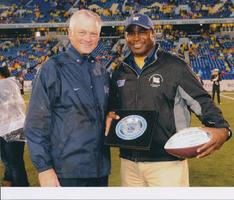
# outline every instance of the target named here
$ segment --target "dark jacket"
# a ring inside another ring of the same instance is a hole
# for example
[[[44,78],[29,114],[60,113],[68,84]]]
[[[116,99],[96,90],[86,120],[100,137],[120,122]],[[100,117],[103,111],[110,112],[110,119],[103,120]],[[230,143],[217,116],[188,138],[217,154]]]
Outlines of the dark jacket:
[[[203,124],[209,127],[228,127],[229,125],[224,119],[220,110],[215,106],[208,93],[203,88],[196,78],[194,74],[184,61],[173,55],[165,52],[159,49],[156,49],[154,54],[149,58],[151,62],[145,65],[140,75],[130,64],[133,59],[131,59],[132,54],[126,57],[119,67],[112,75],[110,91],[110,110],[118,109],[135,110],[148,110],[157,111],[158,116],[155,128],[153,131],[153,137],[150,150],[138,150],[120,149],[120,157],[136,161],[166,161],[180,159],[170,155],[164,150],[164,146],[167,140],[175,133],[180,130],[190,126],[191,115],[190,110],[196,114]]]
[[[107,105],[109,76],[104,68],[100,65],[96,63],[92,57],[81,57],[77,51],[71,46],[67,51],[50,59],[43,65],[34,81],[27,117],[24,130],[28,143],[32,160],[39,172],[52,168],[56,170],[58,177],[63,178],[83,178],[100,177],[108,175],[110,171],[110,157],[108,147],[104,146],[104,123]]]

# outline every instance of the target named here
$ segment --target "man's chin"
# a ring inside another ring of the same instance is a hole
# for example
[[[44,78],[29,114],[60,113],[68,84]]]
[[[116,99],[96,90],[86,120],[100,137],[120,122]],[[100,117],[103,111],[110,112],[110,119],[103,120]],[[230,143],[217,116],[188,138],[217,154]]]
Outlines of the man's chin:
[[[81,55],[86,56],[84,55],[88,55],[93,51],[88,50],[90,51],[83,51],[82,50]]]
[[[134,56],[139,57],[144,57],[145,56],[144,52],[142,52],[134,51],[133,54]]]

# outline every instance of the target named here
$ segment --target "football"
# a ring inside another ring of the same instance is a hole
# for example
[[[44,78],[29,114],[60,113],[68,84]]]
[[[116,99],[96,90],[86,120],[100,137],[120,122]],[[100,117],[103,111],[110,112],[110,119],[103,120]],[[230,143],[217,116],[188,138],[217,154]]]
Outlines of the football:
[[[171,137],[169,139],[166,143],[164,147],[165,150],[170,154],[177,157],[184,158],[191,158],[197,156],[197,149],[201,146],[207,143],[211,140],[211,135],[203,130],[199,128],[194,127],[192,128],[188,128],[181,130],[176,133]]]

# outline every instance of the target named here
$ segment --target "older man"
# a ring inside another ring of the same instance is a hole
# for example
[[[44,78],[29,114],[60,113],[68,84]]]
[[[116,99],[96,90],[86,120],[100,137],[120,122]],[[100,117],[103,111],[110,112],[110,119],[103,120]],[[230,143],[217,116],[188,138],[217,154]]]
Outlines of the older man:
[[[106,102],[108,95],[108,75],[103,67],[96,63],[91,53],[97,46],[101,29],[101,21],[99,15],[87,10],[81,10],[74,13],[70,19],[69,32],[69,39],[71,44],[67,51],[48,60],[40,70],[34,82],[28,113],[25,126],[25,134],[27,138],[32,160],[39,173],[39,181],[41,186],[107,186],[108,182],[108,175],[110,171],[110,164],[109,149],[103,145],[104,137],[104,117],[106,113]]]

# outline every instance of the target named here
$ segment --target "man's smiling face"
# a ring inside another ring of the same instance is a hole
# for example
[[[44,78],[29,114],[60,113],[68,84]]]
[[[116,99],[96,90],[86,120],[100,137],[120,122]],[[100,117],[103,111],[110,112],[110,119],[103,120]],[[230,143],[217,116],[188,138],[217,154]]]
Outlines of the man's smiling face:
[[[130,26],[129,26],[125,33],[125,38],[128,46],[131,50],[134,56],[139,57],[143,57],[147,56],[149,52],[153,49],[155,42],[155,36],[153,30],[149,29],[146,29],[140,26],[136,25],[132,25]]]

